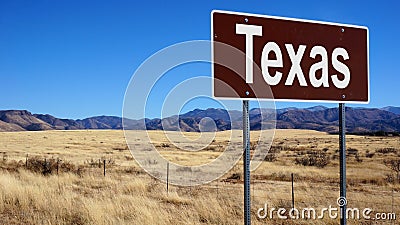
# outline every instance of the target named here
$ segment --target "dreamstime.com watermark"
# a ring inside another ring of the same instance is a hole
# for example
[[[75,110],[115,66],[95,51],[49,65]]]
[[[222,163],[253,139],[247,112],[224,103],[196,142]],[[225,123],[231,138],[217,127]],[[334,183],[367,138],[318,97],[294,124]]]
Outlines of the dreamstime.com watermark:
[[[332,219],[343,218],[344,216],[348,219],[358,220],[362,219],[369,220],[377,220],[396,221],[396,213],[392,212],[374,212],[374,210],[370,208],[346,208],[345,213],[343,213],[342,206],[347,206],[347,200],[341,196],[337,201],[337,206],[330,205],[327,207],[316,209],[312,207],[308,207],[300,209],[296,208],[287,209],[285,208],[275,208],[273,207],[269,208],[267,203],[262,207],[257,210],[257,217],[260,219],[280,219],[284,220],[289,219],[321,219],[328,218]]]

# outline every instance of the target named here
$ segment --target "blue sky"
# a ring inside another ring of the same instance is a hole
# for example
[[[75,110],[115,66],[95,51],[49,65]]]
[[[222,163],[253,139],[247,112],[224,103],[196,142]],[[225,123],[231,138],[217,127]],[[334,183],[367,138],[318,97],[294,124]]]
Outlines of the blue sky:
[[[46,113],[65,118],[83,118],[96,115],[114,115],[121,116],[125,90],[132,75],[142,62],[158,51],[170,45],[185,41],[210,39],[210,11],[217,9],[352,24],[368,26],[370,34],[370,83],[371,99],[369,105],[352,105],[350,106],[381,107],[390,105],[399,106],[398,86],[400,82],[399,60],[400,44],[398,40],[400,33],[400,3],[396,1],[238,1],[231,0],[181,1],[36,1],[2,0],[0,6],[0,109],[26,109],[34,113]],[[206,64],[198,64],[176,69],[159,84],[161,89],[167,90],[172,84],[195,75],[211,76],[210,66]],[[210,100],[195,100],[184,107],[186,111],[194,107],[203,108],[219,106]],[[277,107],[307,107],[319,104],[296,103],[277,103]],[[158,108],[149,104],[149,117],[156,116]],[[337,104],[324,104],[334,108]]]

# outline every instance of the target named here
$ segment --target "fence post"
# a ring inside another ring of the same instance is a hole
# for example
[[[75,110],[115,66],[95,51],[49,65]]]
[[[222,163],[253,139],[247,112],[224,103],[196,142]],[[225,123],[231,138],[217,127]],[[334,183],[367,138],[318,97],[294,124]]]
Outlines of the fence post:
[[[167,195],[169,192],[169,162],[167,162],[167,176],[166,183]]]
[[[219,183],[218,178],[216,183],[217,189],[217,199],[219,196]]]
[[[392,196],[391,207],[391,211],[393,214],[394,210],[394,190],[392,187]],[[392,223],[393,225],[393,222]]]
[[[57,158],[57,175],[59,175],[59,158]]]
[[[252,187],[252,199],[256,198],[255,197],[255,194],[254,181],[255,180],[251,179]]]
[[[44,158],[43,171],[42,173],[45,175],[47,171],[47,162],[46,158]]]
[[[291,179],[292,193],[292,208],[294,211],[295,206],[294,193],[294,176],[292,172],[291,175]]]
[[[103,173],[105,177],[106,175],[106,161],[104,158],[103,163]]]

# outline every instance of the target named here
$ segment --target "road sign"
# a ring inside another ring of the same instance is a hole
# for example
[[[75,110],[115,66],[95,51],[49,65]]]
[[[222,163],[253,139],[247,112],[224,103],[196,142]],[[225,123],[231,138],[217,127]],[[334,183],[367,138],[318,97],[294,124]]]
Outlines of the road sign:
[[[369,103],[368,32],[368,28],[360,26],[268,16],[215,10],[211,14],[211,19],[213,47],[213,96],[218,98],[269,99],[295,101],[314,101],[352,103]],[[226,46],[232,46],[239,51],[227,50]]]

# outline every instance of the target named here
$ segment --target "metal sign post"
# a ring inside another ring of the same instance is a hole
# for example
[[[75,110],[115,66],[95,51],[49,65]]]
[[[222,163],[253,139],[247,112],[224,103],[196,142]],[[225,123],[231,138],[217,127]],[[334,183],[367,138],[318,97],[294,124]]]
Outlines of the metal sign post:
[[[249,113],[249,101],[247,100],[243,100],[243,146],[244,150],[243,155],[243,161],[244,183],[244,224],[246,225],[250,225],[251,223],[251,211],[250,206],[251,208],[250,185],[250,136]]]
[[[346,196],[346,155],[345,124],[345,104],[343,103],[339,103],[339,145],[340,151],[339,155],[340,159],[340,199],[342,200],[340,204],[340,224],[342,225],[346,225],[346,203],[347,205]]]

